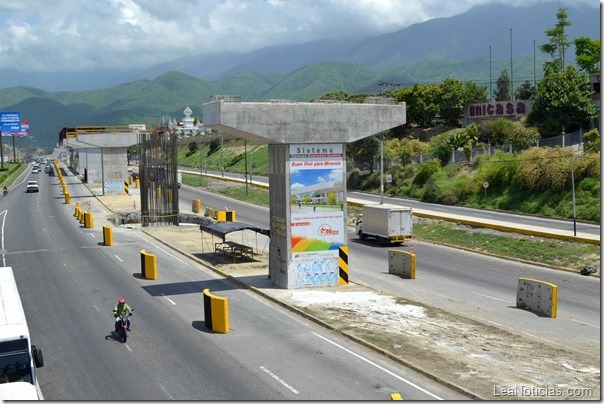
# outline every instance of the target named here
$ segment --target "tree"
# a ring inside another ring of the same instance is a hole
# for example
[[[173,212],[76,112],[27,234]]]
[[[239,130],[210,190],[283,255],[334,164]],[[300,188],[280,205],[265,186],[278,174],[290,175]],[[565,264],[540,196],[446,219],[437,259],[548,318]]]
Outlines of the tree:
[[[486,102],[487,98],[487,92],[486,87],[481,87],[470,81],[463,82],[450,77],[443,79],[438,97],[438,102],[440,117],[444,119],[446,124],[452,126],[459,126],[459,120],[466,106],[473,103]]]
[[[511,100],[511,81],[507,70],[503,69],[499,77],[496,82],[495,99],[497,101]]]
[[[421,84],[417,83],[411,88],[404,88],[400,90],[392,92],[392,96],[399,102],[403,101],[406,103],[407,121],[408,124],[415,124],[421,127],[426,127],[433,126],[435,117],[439,108],[438,103],[438,99],[441,89],[439,85],[435,83],[427,84]]]
[[[394,138],[385,142],[384,149],[391,155],[400,158],[402,166],[411,163],[411,157],[428,152],[430,148],[429,144],[425,142],[421,142],[419,139],[411,138],[406,138],[400,139]]]
[[[575,46],[576,63],[582,71],[592,74],[600,72],[600,39],[592,40],[590,38],[582,36],[573,41]]]
[[[195,153],[199,148],[199,144],[198,146],[197,142],[190,142],[188,145],[189,151],[189,155],[191,155]]]
[[[540,133],[543,137],[547,135],[558,134],[563,130],[569,131],[578,129],[580,124],[589,124],[596,116],[596,110],[591,101],[592,93],[589,77],[585,73],[581,74],[574,66],[568,66],[564,71],[559,64],[546,63],[544,76],[537,86],[537,90],[531,113],[528,118],[529,123],[538,124]]]
[[[554,28],[548,29],[544,32],[549,38],[549,43],[540,45],[539,49],[544,53],[548,54],[554,59],[553,63],[559,64],[563,71],[564,70],[565,54],[566,48],[571,44],[567,39],[565,28],[573,24],[568,19],[568,13],[566,8],[559,8],[556,15],[558,22]]]
[[[373,160],[375,156],[379,153],[379,139],[375,136],[371,136],[348,144],[346,149],[348,157],[352,158],[355,162],[363,164],[368,164],[370,168],[371,173],[373,173]]]
[[[462,114],[465,107],[463,93],[463,87],[461,81],[447,76],[443,81],[439,98],[439,109],[440,115],[447,125],[458,127],[459,119]]]
[[[535,88],[527,79],[521,86],[516,89],[514,93],[515,99],[520,100],[529,100],[534,98],[535,96]]]

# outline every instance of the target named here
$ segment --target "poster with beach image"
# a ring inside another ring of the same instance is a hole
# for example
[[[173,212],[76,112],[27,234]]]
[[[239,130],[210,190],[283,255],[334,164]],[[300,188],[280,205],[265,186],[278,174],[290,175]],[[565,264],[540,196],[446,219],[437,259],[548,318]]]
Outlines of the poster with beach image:
[[[339,144],[327,145],[290,145],[290,169],[291,225],[292,258],[293,278],[297,287],[312,286],[336,286],[338,282],[338,264],[339,248],[346,244],[346,234],[345,217],[343,209],[345,167],[344,162],[343,145]]]

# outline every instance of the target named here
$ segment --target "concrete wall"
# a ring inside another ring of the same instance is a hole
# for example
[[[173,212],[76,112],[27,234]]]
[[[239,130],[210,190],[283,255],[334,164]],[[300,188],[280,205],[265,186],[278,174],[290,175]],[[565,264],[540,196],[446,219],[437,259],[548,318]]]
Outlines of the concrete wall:
[[[269,270],[269,275],[274,283],[285,288],[289,288],[288,281],[288,267],[291,254],[291,246],[289,234],[290,230],[289,203],[289,176],[288,163],[289,150],[287,145],[269,145],[269,161],[270,229]]]
[[[88,148],[84,149],[80,149],[80,165],[81,169],[77,171],[82,175],[84,174],[84,168],[87,172],[87,182],[90,184],[98,184],[102,183],[102,169],[103,165],[102,160],[102,154],[101,149],[95,148]]]
[[[103,177],[105,194],[124,194],[124,181],[126,181],[128,177],[127,164],[127,158],[126,156],[127,148],[125,147],[102,148],[103,168]]]

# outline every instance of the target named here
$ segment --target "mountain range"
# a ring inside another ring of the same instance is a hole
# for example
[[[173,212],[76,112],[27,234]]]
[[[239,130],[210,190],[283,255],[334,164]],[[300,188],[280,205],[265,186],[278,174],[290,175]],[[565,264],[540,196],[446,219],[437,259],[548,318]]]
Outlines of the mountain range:
[[[567,2],[543,2],[528,8],[517,8],[499,4],[480,5],[453,17],[432,19],[394,32],[365,39],[355,38],[319,41],[298,45],[273,46],[245,54],[230,52],[189,56],[150,67],[123,71],[100,70],[95,72],[22,74],[16,71],[0,70],[0,111],[20,111],[22,119],[30,120],[30,139],[16,139],[23,147],[55,145],[62,127],[82,125],[106,125],[136,123],[152,124],[162,119],[182,119],[184,109],[189,105],[195,117],[201,115],[202,104],[217,94],[239,95],[245,101],[276,99],[307,101],[331,91],[341,90],[351,93],[378,93],[382,90],[412,85],[419,82],[438,82],[448,76],[463,80],[471,80],[494,91],[495,82],[502,70],[512,71],[515,85],[541,78],[543,63],[551,58],[540,52],[537,47],[549,41],[544,31],[555,26],[558,7],[567,7],[571,26],[566,29],[569,40],[582,36],[599,39],[600,22],[595,7],[582,6]]]

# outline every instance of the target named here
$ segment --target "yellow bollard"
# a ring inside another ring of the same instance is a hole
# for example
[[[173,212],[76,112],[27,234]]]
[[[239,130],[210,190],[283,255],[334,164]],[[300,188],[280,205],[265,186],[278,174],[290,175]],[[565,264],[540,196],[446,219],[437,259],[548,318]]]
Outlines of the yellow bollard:
[[[136,178],[135,186],[136,188],[140,188],[140,183],[138,178]]]
[[[74,217],[78,218],[79,202],[76,202],[75,204]]]
[[[85,224],[85,213],[81,211],[80,212],[80,218],[79,222],[82,224]]]
[[[112,228],[109,226],[103,226],[103,235],[104,245],[107,246],[111,246],[113,245]]]
[[[93,217],[91,212],[86,212],[84,215],[84,220],[85,228],[93,228]]]
[[[133,179],[132,176],[129,176],[129,182],[128,180],[129,184],[131,184],[133,183]]]
[[[69,193],[65,193],[65,204],[70,204],[70,195]]]
[[[156,192],[156,196],[157,198],[161,198],[161,188],[159,187],[157,187]]]
[[[201,209],[201,201],[198,199],[192,201],[192,211],[195,213],[200,213]]]
[[[145,250],[141,250],[141,268],[142,276],[146,279],[150,279],[155,280],[158,278],[157,263],[156,256],[152,254],[148,254]]]

